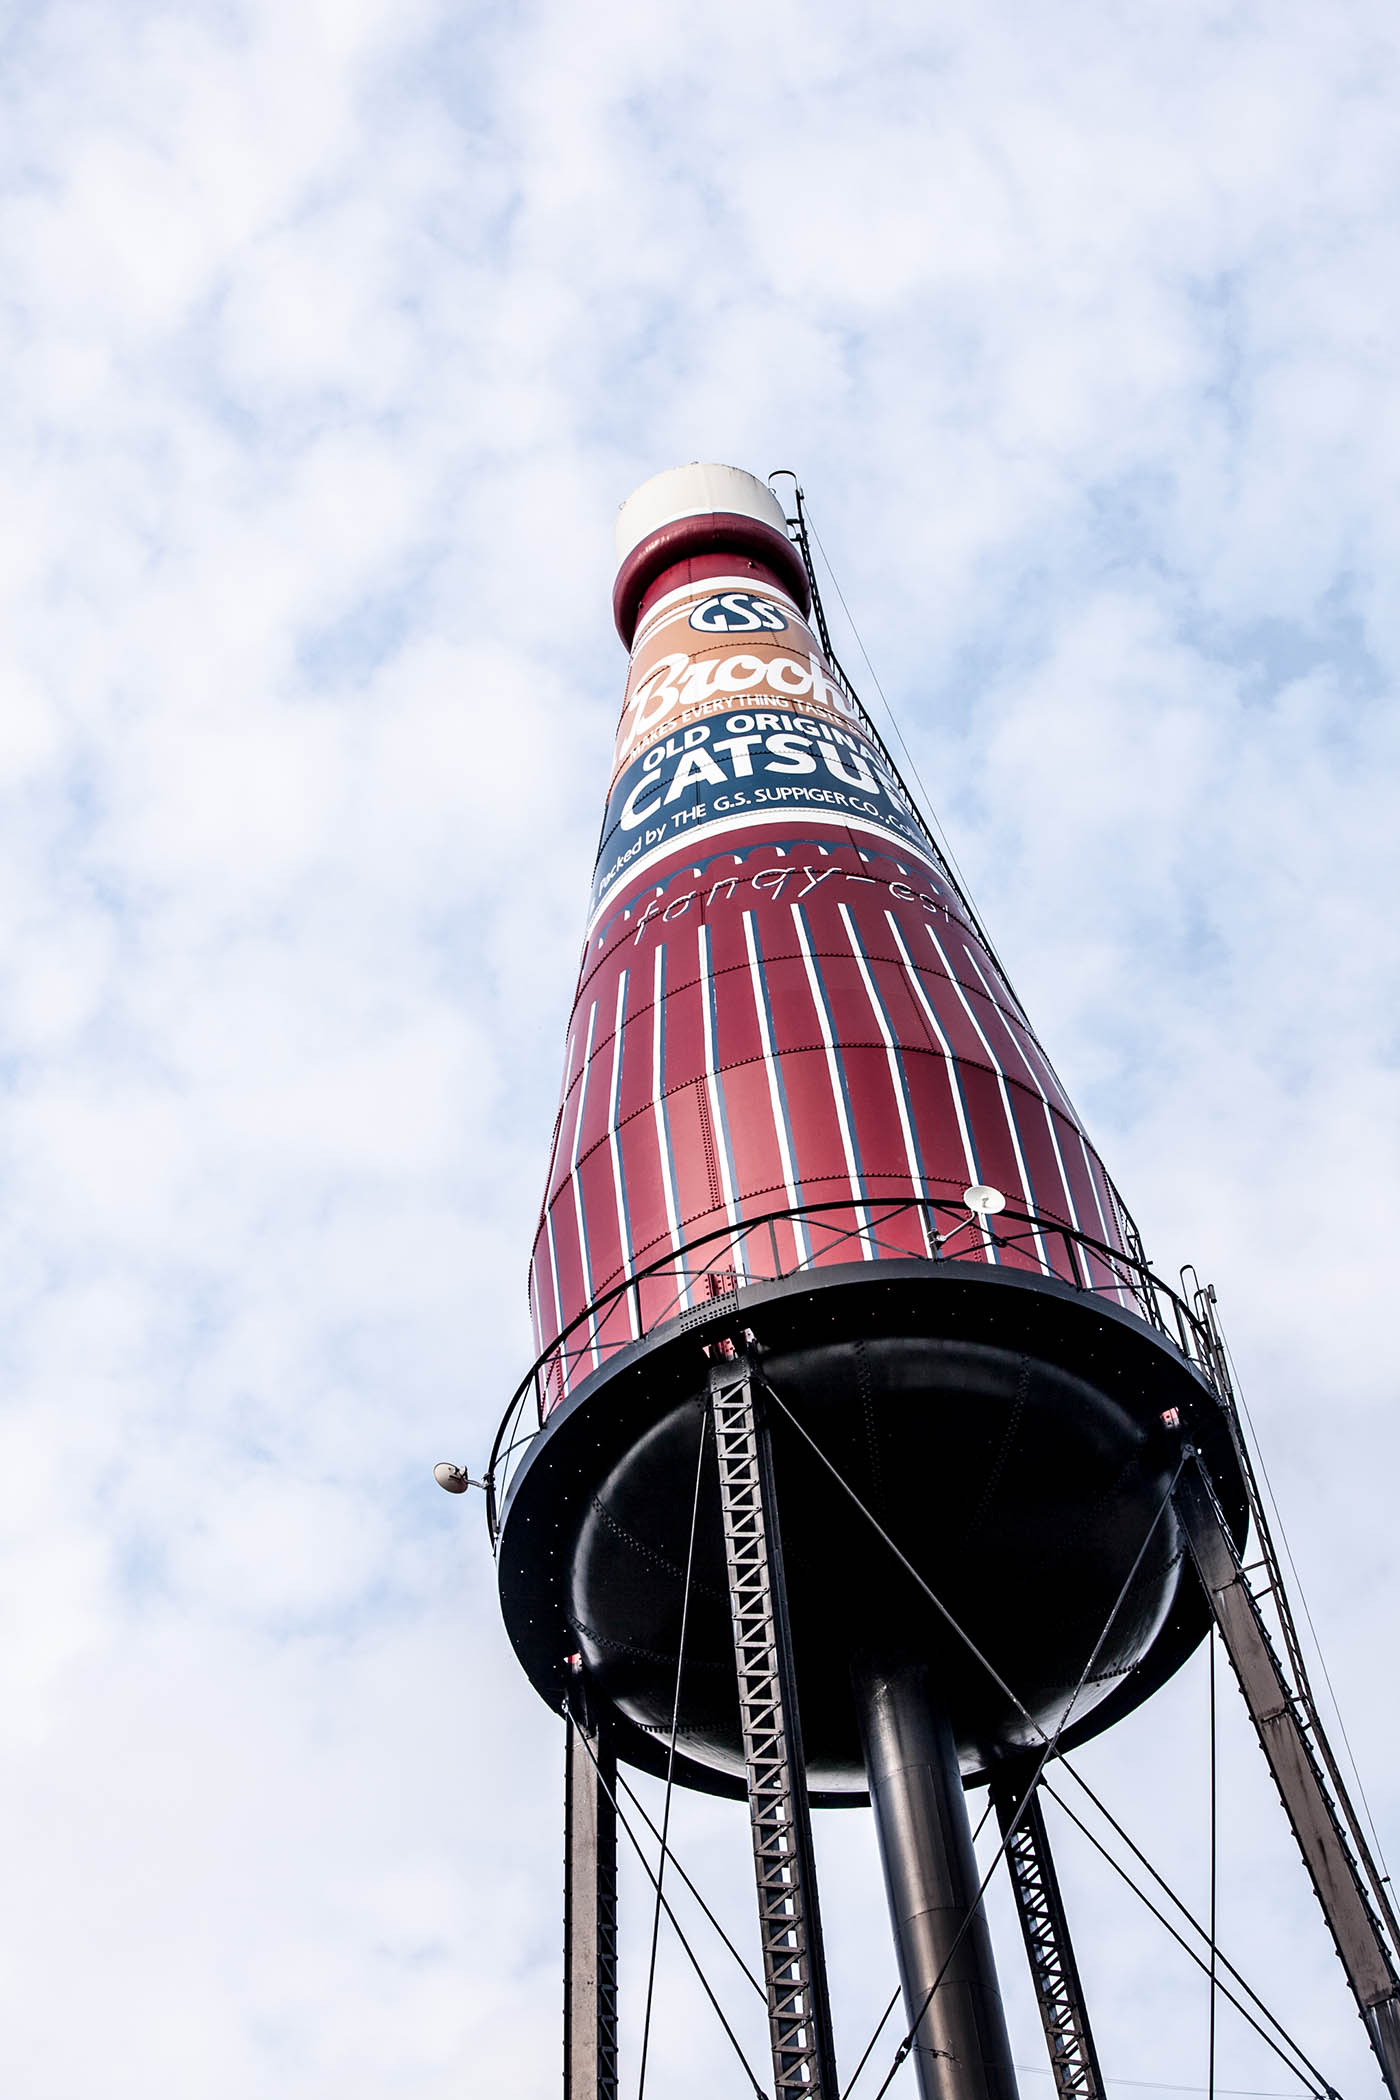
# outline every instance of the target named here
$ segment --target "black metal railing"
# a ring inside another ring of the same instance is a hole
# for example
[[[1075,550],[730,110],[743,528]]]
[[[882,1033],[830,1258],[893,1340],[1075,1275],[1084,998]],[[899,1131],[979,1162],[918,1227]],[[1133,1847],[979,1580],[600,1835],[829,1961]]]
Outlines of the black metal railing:
[[[672,1321],[706,1317],[745,1287],[852,1260],[974,1261],[1039,1274],[1119,1304],[1171,1340],[1232,1412],[1228,1367],[1214,1312],[1214,1293],[1185,1268],[1179,1292],[1153,1273],[1135,1236],[1131,1249],[1107,1244],[1058,1219],[1009,1208],[989,1215],[952,1200],[903,1197],[788,1207],[710,1231],[665,1252],[601,1292],[544,1349],[516,1388],[498,1429],[486,1475],[488,1522],[494,1544],[504,1495],[520,1453],[577,1383],[628,1343],[645,1338]]]

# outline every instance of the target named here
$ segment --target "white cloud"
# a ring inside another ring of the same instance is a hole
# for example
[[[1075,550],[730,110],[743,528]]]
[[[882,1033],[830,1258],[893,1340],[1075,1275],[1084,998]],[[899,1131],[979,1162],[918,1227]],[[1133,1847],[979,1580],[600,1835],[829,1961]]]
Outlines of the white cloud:
[[[0,1007],[4,1807],[9,1920],[0,1934],[0,2072],[25,2094],[544,2095],[557,2086],[557,1732],[504,1653],[479,1523],[431,1487],[435,1458],[480,1459],[529,1353],[523,1286],[621,662],[608,619],[611,509],[650,471],[698,455],[802,471],[825,543],[999,946],[1165,1267],[1192,1256],[1215,1278],[1383,1831],[1399,1846],[1386,1651],[1396,1620],[1389,1248],[1395,1237],[1395,607],[1397,34],[1378,5],[983,8],[454,9],[398,4],[96,8],[48,0],[6,30],[0,514]],[[1348,2092],[1372,2073],[1250,1744],[1231,1740],[1236,1947]],[[1064,1841],[1109,2068],[1199,2085],[1201,1994]],[[1106,1789],[1199,1884],[1202,1688],[1199,1667],[1094,1756]],[[855,1819],[823,1833],[845,2062],[890,1970],[868,1835]],[[675,2094],[722,2089],[726,2059],[677,1971],[653,2078]],[[748,1936],[743,1830],[731,1810],[686,1802],[680,1823]],[[1248,2043],[1229,2041],[1225,2084],[1283,2085]],[[1041,2059],[1002,1911],[1021,2061]]]

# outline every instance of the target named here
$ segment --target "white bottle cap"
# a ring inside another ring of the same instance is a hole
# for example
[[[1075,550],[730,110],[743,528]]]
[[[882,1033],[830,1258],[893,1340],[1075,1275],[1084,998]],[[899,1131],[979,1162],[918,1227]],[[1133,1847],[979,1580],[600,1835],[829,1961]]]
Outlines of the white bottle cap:
[[[746,471],[720,464],[694,463],[661,472],[642,484],[621,504],[614,529],[619,565],[642,542],[661,527],[688,517],[720,513],[752,518],[786,536],[784,509],[767,485]]]

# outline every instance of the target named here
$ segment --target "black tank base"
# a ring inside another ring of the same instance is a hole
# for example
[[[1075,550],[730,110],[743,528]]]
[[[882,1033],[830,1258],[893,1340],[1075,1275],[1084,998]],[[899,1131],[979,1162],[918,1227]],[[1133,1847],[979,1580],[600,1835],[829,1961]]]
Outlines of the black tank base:
[[[650,1772],[665,1772],[698,1444],[707,1431],[707,1342],[750,1329],[766,1381],[802,1725],[814,1802],[836,1806],[868,1799],[851,1663],[872,1651],[920,1659],[929,1666],[969,1784],[999,1758],[1030,1749],[1072,1709],[1063,1743],[1073,1748],[1136,1707],[1178,1668],[1207,1630],[1207,1614],[1167,1500],[1184,1434],[1202,1450],[1238,1541],[1244,1541],[1245,1500],[1223,1412],[1208,1384],[1166,1337],[1110,1300],[1030,1273],[975,1264],[882,1261],[833,1267],[746,1289],[686,1315],[608,1360],[550,1417],[516,1469],[502,1514],[498,1573],[504,1619],[519,1658],[543,1699],[559,1709],[571,1653],[583,1656],[599,1721],[616,1756]],[[682,1784],[739,1798],[744,1792],[732,1633],[713,1456],[705,1459],[675,1768]],[[1009,1697],[930,1603],[845,1488],[851,1489],[1002,1679]],[[1125,1583],[1128,1588],[1087,1683],[1079,1683]]]

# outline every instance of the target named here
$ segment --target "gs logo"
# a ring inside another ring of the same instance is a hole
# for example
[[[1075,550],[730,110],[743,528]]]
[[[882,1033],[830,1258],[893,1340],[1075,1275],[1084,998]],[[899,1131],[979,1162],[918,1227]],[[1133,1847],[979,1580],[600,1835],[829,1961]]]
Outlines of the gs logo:
[[[778,606],[771,601],[748,592],[736,591],[713,596],[702,601],[690,614],[688,624],[694,629],[708,633],[782,632],[789,624]]]

